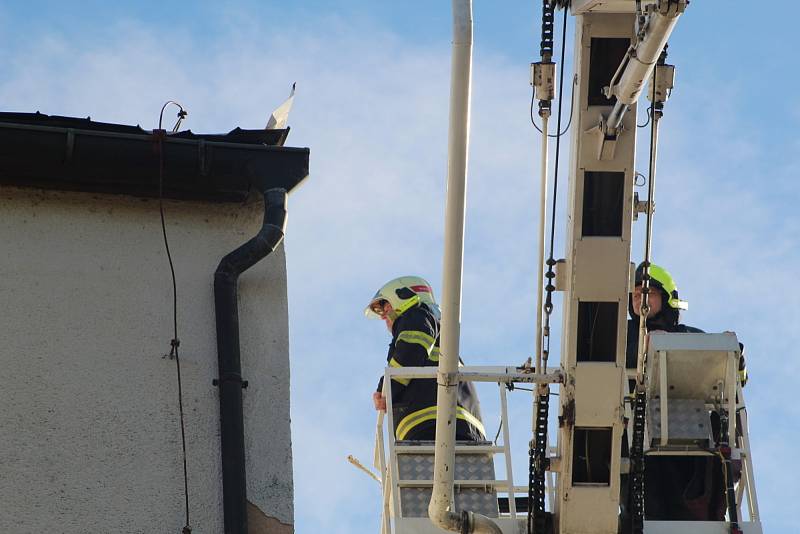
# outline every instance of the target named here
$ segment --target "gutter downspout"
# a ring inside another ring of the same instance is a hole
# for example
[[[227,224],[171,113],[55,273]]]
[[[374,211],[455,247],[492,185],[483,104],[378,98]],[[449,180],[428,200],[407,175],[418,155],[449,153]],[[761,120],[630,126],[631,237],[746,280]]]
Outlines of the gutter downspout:
[[[498,526],[486,517],[466,511],[459,514],[452,510],[454,475],[457,391],[459,382],[458,371],[465,214],[467,163],[469,138],[472,50],[472,0],[452,0],[453,22],[447,189],[445,221],[445,242],[443,275],[441,349],[437,378],[437,413],[433,491],[428,510],[429,516],[434,525],[453,532],[503,534]]]
[[[219,387],[220,409],[220,424],[223,490],[224,534],[247,534],[247,511],[243,405],[242,390],[248,383],[242,380],[241,371],[238,314],[238,295],[237,288],[239,275],[273,252],[285,235],[287,191],[277,188],[263,191],[264,203],[264,221],[258,233],[247,242],[221,259],[214,276],[214,290],[219,372],[219,379],[214,381]]]

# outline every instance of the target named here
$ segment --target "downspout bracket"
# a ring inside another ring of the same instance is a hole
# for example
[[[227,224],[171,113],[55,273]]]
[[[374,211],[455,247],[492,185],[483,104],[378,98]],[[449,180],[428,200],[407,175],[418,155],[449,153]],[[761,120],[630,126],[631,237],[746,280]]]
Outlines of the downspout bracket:
[[[249,385],[249,381],[245,380],[242,380],[241,375],[233,373],[225,373],[221,378],[212,380],[212,386],[219,386],[225,382],[237,382],[241,384],[242,389],[246,389]]]

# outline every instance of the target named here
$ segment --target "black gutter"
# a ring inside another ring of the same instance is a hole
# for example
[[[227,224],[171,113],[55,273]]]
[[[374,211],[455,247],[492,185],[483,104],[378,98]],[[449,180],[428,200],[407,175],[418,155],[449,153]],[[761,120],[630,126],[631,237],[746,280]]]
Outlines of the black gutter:
[[[219,377],[215,384],[219,386],[224,525],[224,534],[247,534],[247,511],[243,403],[242,389],[247,387],[247,381],[242,381],[241,368],[238,317],[238,296],[237,287],[239,275],[273,252],[282,240],[285,234],[287,193],[285,189],[275,188],[262,191],[264,199],[264,220],[260,231],[247,242],[224,257],[220,262],[214,276],[214,289],[218,355]]]
[[[9,186],[157,198],[224,203],[240,203],[246,201],[254,183],[268,183],[270,187],[292,190],[308,176],[309,149],[273,146],[252,142],[257,136],[241,130],[222,136],[203,136],[186,133],[168,134],[161,143],[163,158],[163,187],[159,187],[159,147],[152,133],[137,128],[93,123],[73,128],[38,121],[33,124],[5,123],[0,115],[0,186]],[[282,136],[270,141],[283,141]]]

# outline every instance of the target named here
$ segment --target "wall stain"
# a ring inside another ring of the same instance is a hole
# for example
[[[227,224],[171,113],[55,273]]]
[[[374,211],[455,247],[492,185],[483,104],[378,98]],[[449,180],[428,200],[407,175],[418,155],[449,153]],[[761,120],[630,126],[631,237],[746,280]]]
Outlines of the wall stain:
[[[252,503],[248,500],[247,506],[248,534],[294,534],[294,530],[293,525],[286,524],[273,517],[267,515]]]

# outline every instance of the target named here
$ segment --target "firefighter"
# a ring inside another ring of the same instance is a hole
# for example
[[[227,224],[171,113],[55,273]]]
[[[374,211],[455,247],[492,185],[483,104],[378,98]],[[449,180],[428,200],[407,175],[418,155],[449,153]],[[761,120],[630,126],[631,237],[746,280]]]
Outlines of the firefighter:
[[[650,290],[648,294],[648,302],[649,310],[646,324],[648,333],[659,331],[685,333],[700,333],[704,331],[680,323],[679,311],[688,309],[688,303],[679,299],[677,286],[671,275],[664,268],[651,263],[649,268],[650,284]],[[642,300],[643,264],[640,264],[636,270],[635,279],[635,288],[629,296],[629,312],[630,318],[628,322],[627,335],[626,368],[637,368],[639,324]]]
[[[711,456],[650,456],[645,458],[645,518],[651,520],[724,521],[725,511],[724,476],[719,458]],[[648,295],[649,310],[646,323],[647,332],[663,331],[673,333],[702,333],[702,330],[680,323],[680,311],[688,308],[688,304],[679,298],[677,285],[668,271],[662,267],[651,263],[649,268],[650,288]],[[644,268],[641,263],[636,271],[634,291],[629,295],[629,316],[627,335],[626,366],[635,369],[637,365],[639,329]],[[713,435],[718,438],[719,426],[718,414],[712,412]],[[746,371],[743,356],[740,362],[740,381],[746,382]],[[627,457],[627,439],[623,439],[623,455]],[[627,477],[623,477],[623,491],[627,493]],[[623,521],[628,520],[626,511],[623,505]]]
[[[651,290],[648,295],[649,310],[646,325],[648,332],[664,331],[674,333],[703,333],[702,330],[689,326],[680,323],[680,311],[688,309],[688,303],[679,299],[677,285],[668,271],[660,266],[651,263],[649,271]],[[639,321],[642,296],[643,270],[643,263],[636,269],[634,290],[629,296],[629,312],[630,318],[628,322],[627,335],[626,368],[637,368]],[[740,347],[742,354],[739,364],[739,378],[743,386],[747,381],[747,373],[744,356],[744,347],[740,342]]]
[[[414,276],[405,276],[390,281],[380,288],[365,309],[366,317],[383,319],[392,336],[387,357],[388,365],[392,367],[407,367],[438,366],[439,348],[440,313],[430,286],[424,279]],[[413,379],[393,378],[391,384],[392,406],[395,437],[399,440],[431,441],[435,439],[435,430],[437,387],[435,379]],[[463,382],[459,386],[456,433],[456,440],[481,441],[485,439],[485,432],[481,420],[478,400],[472,383]],[[383,378],[381,378],[376,391],[373,395],[373,403],[376,410],[386,411],[386,400],[383,394]]]

